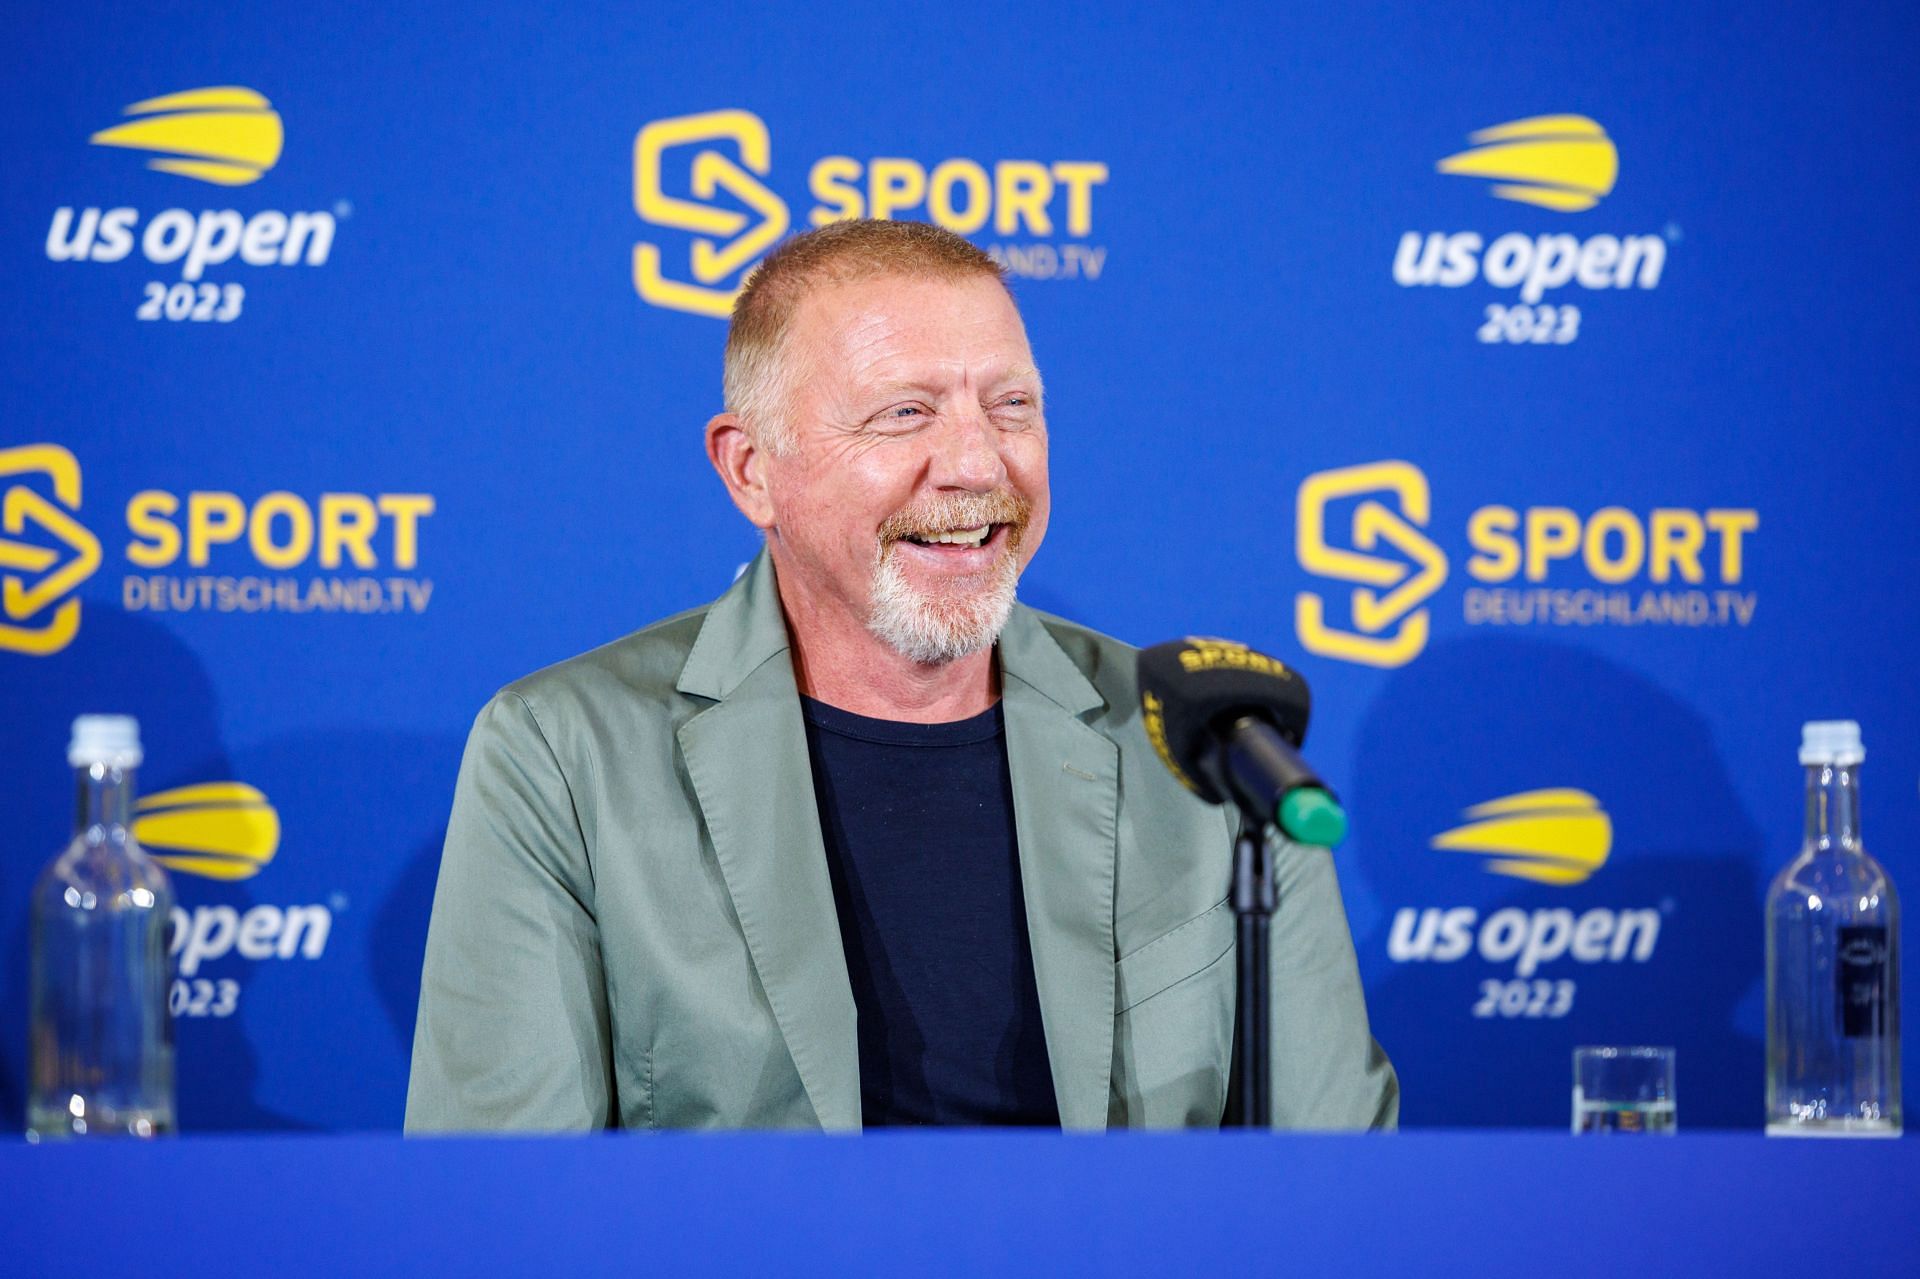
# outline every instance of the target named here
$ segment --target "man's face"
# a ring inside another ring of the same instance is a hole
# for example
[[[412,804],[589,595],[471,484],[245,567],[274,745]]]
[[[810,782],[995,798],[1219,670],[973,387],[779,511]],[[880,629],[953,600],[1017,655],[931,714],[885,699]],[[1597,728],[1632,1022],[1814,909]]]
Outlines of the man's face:
[[[990,276],[941,281],[907,276],[827,286],[802,300],[790,325],[784,357],[789,389],[785,408],[793,449],[768,461],[768,489],[773,508],[772,541],[790,608],[833,629],[855,622],[915,662],[944,662],[991,645],[1012,603],[1014,582],[1042,540],[1048,517],[1047,441],[1039,376],[1017,311],[1005,289]]]

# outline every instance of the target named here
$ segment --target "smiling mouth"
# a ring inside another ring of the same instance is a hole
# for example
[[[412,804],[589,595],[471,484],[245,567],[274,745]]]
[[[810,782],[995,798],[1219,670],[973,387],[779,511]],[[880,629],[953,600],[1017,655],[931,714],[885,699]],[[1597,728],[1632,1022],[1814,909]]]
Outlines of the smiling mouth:
[[[926,564],[947,562],[949,568],[976,571],[995,555],[1018,550],[1031,513],[1030,502],[1008,489],[984,494],[948,493],[933,494],[895,512],[877,528],[880,553],[884,555],[902,542],[915,548],[912,554]]]
[[[949,545],[970,548],[977,548],[986,544],[1003,525],[997,524],[983,524],[971,528],[955,529],[937,532],[908,533],[901,539],[922,546],[940,546]]]

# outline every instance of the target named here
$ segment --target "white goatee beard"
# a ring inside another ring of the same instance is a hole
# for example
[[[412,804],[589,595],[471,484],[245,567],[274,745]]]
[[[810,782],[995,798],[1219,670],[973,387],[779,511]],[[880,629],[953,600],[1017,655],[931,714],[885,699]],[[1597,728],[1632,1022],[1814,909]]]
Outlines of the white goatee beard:
[[[993,646],[1008,619],[1015,600],[1020,565],[1011,544],[992,568],[989,584],[962,597],[942,598],[921,593],[908,581],[891,546],[884,548],[873,571],[869,631],[901,655],[916,664],[941,665]]]

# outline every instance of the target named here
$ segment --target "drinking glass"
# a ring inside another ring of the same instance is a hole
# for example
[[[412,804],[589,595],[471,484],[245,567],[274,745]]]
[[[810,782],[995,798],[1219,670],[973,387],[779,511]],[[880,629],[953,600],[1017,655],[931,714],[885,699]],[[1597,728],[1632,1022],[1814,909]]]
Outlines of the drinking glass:
[[[1573,1049],[1572,1132],[1576,1135],[1599,1134],[1672,1135],[1678,1127],[1675,1082],[1675,1050],[1670,1047],[1638,1046],[1583,1046]]]

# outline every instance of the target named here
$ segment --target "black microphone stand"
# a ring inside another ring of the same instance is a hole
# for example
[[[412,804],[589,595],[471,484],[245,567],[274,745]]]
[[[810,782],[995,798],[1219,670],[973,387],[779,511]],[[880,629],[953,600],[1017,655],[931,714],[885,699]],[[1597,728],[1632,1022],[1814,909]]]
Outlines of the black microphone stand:
[[[1266,1130],[1271,1124],[1271,1002],[1269,951],[1271,917],[1278,904],[1277,886],[1266,842],[1266,818],[1242,805],[1242,825],[1235,843],[1230,900],[1236,916],[1236,1020],[1225,1126]]]
[[[1218,793],[1232,798],[1241,813],[1240,833],[1236,838],[1230,896],[1236,916],[1237,968],[1235,1043],[1230,1072],[1226,1126],[1263,1129],[1271,1126],[1271,1007],[1270,922],[1278,903],[1277,879],[1267,839],[1289,780],[1295,785],[1322,786],[1276,727],[1257,716],[1241,715],[1226,729],[1208,767]]]

